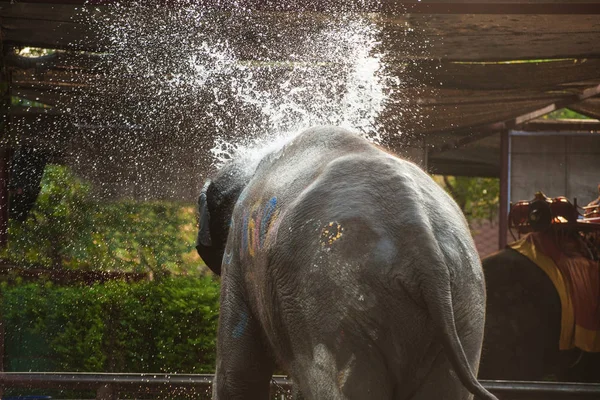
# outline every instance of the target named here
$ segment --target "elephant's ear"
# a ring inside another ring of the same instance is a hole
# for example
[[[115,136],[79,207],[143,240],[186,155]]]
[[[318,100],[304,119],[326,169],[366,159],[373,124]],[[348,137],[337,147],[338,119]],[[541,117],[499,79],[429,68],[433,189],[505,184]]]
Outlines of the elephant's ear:
[[[208,207],[207,194],[208,189],[212,183],[209,179],[205,184],[202,190],[198,201],[199,209],[199,229],[196,243],[197,247],[201,245],[205,247],[212,247],[212,240],[210,232],[210,215]]]

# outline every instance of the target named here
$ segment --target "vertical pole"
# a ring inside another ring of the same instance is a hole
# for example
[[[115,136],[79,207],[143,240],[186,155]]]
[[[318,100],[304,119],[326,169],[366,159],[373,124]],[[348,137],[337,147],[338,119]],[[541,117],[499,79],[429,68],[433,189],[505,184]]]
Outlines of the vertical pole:
[[[8,190],[9,168],[9,161],[8,163],[9,151],[5,144],[0,141],[0,248],[5,248],[8,243],[8,218],[9,196]],[[3,129],[2,135],[3,139],[6,135],[5,129]],[[4,121],[4,126],[7,124]]]
[[[1,291],[0,294],[0,373],[4,372],[4,365],[5,343],[5,333],[3,317],[2,311],[3,307],[3,296]],[[0,399],[2,398],[3,390],[3,386],[0,386]]]
[[[571,139],[569,135],[565,135],[564,138],[564,147],[563,147],[565,155],[565,171],[564,190],[563,192],[565,197],[569,198],[572,196],[569,183],[570,181],[570,171],[571,173],[570,162],[571,162],[570,155],[572,147],[571,144]]]
[[[510,138],[508,130],[505,130],[500,133],[500,184],[499,207],[499,249],[504,249],[507,244],[508,223],[509,201],[509,185],[510,178],[509,174],[510,152]]]
[[[0,109],[1,114],[0,127],[0,249],[6,247],[8,242],[8,159],[9,155],[8,146],[8,131],[10,96],[9,87],[9,75],[5,65],[4,50],[4,41],[3,43],[4,34],[0,31],[0,60]]]
[[[4,45],[4,32],[0,29],[0,249],[5,248],[8,243],[8,158],[9,154],[8,147],[8,115],[10,102],[9,75],[6,69],[4,55],[5,50]],[[4,372],[5,340],[5,333],[3,315],[2,311],[3,307],[3,297],[0,291],[0,373]],[[0,385],[0,398],[2,398],[4,393],[4,387]]]

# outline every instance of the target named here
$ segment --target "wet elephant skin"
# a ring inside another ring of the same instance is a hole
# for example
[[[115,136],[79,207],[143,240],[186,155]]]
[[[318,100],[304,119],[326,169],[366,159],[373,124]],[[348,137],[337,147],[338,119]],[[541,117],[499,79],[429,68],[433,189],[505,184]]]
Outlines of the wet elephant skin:
[[[338,127],[317,127],[299,134],[281,149],[267,154],[256,163],[240,159],[225,165],[206,182],[199,198],[198,252],[210,268],[221,277],[221,303],[218,336],[216,374],[213,399],[268,399],[271,374],[277,364],[290,375],[305,399],[363,400],[368,399],[469,399],[471,392],[488,399],[494,399],[476,380],[484,328],[485,298],[483,272],[466,222],[455,202],[421,169]]]

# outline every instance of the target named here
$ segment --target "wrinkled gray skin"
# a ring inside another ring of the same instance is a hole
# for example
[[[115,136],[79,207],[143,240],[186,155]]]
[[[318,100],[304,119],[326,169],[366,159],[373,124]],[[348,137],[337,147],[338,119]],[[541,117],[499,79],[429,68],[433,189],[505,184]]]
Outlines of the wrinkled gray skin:
[[[487,287],[487,311],[483,352],[479,377],[483,379],[522,380],[540,380],[551,379],[561,381],[586,382],[600,382],[600,353],[585,353],[577,349],[560,351],[559,346],[561,315],[561,305],[559,296],[550,279],[541,269],[525,256],[512,249],[504,249],[485,258],[482,261]]]
[[[270,380],[276,363],[292,377],[305,399],[468,399],[474,392],[478,398],[495,399],[476,380],[482,342],[485,312],[485,288],[480,262],[463,215],[451,198],[416,165],[397,158],[353,134],[339,128],[321,127],[304,131],[280,151],[266,156],[254,171],[237,161],[228,164],[206,183],[200,197],[200,226],[197,249],[209,267],[221,276],[221,302],[217,353],[218,357],[213,399],[268,399]]]

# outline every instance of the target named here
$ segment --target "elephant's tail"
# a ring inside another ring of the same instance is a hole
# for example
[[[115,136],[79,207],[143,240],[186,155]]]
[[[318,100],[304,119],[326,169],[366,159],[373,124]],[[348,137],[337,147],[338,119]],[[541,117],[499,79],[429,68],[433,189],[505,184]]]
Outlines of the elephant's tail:
[[[432,286],[431,282],[422,286],[422,295],[435,326],[438,328],[445,352],[451,364],[462,384],[478,399],[499,400],[492,394],[483,387],[474,375],[457,332],[453,307],[449,272],[444,262],[443,268],[435,269],[437,274],[441,273],[446,275],[442,278],[438,276],[435,280],[436,284]]]

